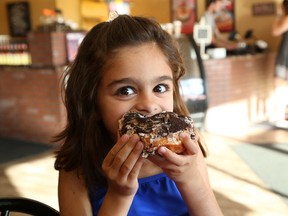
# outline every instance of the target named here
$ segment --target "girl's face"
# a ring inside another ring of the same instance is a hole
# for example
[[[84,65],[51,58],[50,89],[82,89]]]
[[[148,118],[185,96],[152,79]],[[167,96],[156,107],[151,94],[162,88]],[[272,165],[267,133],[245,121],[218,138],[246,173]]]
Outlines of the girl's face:
[[[173,111],[173,82],[172,71],[168,64],[167,59],[156,45],[152,43],[147,44],[134,47],[127,47],[119,49],[108,64],[104,71],[101,83],[98,92],[98,101],[99,107],[103,121],[108,131],[115,137],[117,136],[118,128],[118,121],[127,111],[137,111],[149,116],[164,111]]]

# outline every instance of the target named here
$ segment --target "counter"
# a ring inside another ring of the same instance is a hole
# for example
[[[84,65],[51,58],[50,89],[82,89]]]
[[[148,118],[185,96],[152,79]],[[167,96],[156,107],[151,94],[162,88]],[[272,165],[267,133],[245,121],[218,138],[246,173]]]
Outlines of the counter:
[[[274,53],[265,52],[259,54],[251,55],[231,56],[224,59],[211,59],[203,61],[206,74],[206,80],[208,96],[208,107],[206,119],[206,130],[219,133],[224,130],[228,130],[232,128],[241,128],[253,123],[269,120],[274,111],[273,102],[274,80],[274,66],[276,54]]]
[[[9,67],[1,66],[0,69],[0,136],[9,137],[44,143],[49,143],[51,139],[63,126],[65,122],[65,111],[61,99],[59,86],[59,82],[64,68],[62,67],[38,68],[13,66]]]

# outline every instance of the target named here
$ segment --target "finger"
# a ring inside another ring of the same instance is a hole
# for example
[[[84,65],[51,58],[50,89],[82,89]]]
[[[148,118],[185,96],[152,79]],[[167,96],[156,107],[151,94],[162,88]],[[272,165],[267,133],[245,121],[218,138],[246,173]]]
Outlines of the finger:
[[[192,140],[189,136],[189,135],[185,133],[181,133],[180,135],[180,139],[186,150],[186,154],[193,155],[198,153],[199,149],[198,140],[198,136],[194,137],[196,138]]]
[[[128,174],[128,178],[133,179],[137,178],[138,176],[143,163],[144,159],[140,156],[143,149],[144,145],[142,142],[138,142],[137,144],[125,162],[122,166],[120,170],[121,173],[125,175],[126,173]]]
[[[160,155],[168,161],[178,166],[182,165],[184,161],[183,160],[183,155],[189,155],[193,155],[197,154],[199,150],[199,146],[197,142],[198,139],[192,140],[189,136],[189,135],[185,133],[181,133],[180,136],[181,141],[184,146],[186,150],[185,151],[182,155],[179,155],[173,152],[167,148],[163,146],[159,148],[157,152]],[[153,160],[157,163],[161,163],[161,160],[156,158],[155,159],[151,159]]]
[[[108,167],[111,166],[112,163],[116,155],[128,140],[129,140],[130,136],[126,134],[125,134],[121,137],[120,138],[117,142],[112,148],[107,155],[103,161],[103,165],[104,167]]]
[[[145,159],[146,158],[140,157],[139,157],[133,168],[129,174],[128,176],[128,180],[131,181],[132,181],[139,178],[139,174],[141,170],[143,163]]]
[[[119,150],[113,159],[112,163],[111,164],[111,168],[115,170],[119,170],[122,165],[123,165],[124,161],[126,161],[130,154],[133,150],[139,141],[139,136],[135,135],[132,135],[122,148]]]
[[[170,162],[171,163],[176,164],[176,165],[180,163],[181,159],[179,157],[179,155],[178,155],[167,148],[163,146],[161,146],[157,151],[157,152],[161,157],[162,155],[162,158],[156,157],[153,159],[151,160],[155,160],[156,163],[160,163],[164,160],[166,160]]]

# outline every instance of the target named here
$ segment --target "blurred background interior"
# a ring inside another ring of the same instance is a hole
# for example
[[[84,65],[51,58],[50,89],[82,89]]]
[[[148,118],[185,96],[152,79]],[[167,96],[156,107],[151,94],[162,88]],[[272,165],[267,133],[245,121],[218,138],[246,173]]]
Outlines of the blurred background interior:
[[[81,40],[89,29],[99,22],[107,21],[110,11],[116,10],[121,13],[155,18],[178,42],[188,71],[181,81],[181,92],[196,125],[206,139],[209,152],[207,163],[213,188],[224,215],[238,216],[263,215],[288,215],[288,174],[286,166],[288,165],[288,107],[288,81],[274,77],[275,58],[277,54],[280,38],[271,36],[271,27],[279,6],[282,0],[224,0],[225,4],[216,21],[221,33],[229,40],[238,43],[237,48],[226,50],[221,47],[201,52],[201,38],[206,36],[193,32],[194,26],[198,24],[205,12],[206,5],[204,0],[74,0],[0,0],[0,197],[26,197],[38,200],[58,209],[57,192],[57,173],[53,167],[53,148],[58,144],[52,144],[51,139],[65,124],[65,111],[61,99],[59,84],[63,71],[74,58]]]

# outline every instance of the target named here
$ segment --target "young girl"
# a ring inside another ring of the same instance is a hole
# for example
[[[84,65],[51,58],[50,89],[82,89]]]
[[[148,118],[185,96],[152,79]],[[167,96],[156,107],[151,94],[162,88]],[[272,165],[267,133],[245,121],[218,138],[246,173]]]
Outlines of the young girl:
[[[213,216],[222,215],[210,186],[201,145],[182,133],[182,143],[187,148],[183,154],[178,155],[163,147],[157,151],[161,156],[152,156],[147,159],[140,157],[143,146],[137,135],[118,137],[118,121],[126,111],[137,111],[149,116],[153,115],[162,111],[173,111],[179,114],[189,115],[180,95],[178,81],[185,71],[178,49],[169,34],[162,30],[160,25],[150,19],[125,15],[121,15],[113,20],[96,25],[85,37],[79,49],[76,59],[67,72],[67,77],[65,85],[65,103],[67,110],[67,127],[56,137],[64,142],[56,156],[55,168],[59,171],[59,203],[61,215],[73,216],[96,215],[142,215],[165,216],[186,215],[209,215]]]

